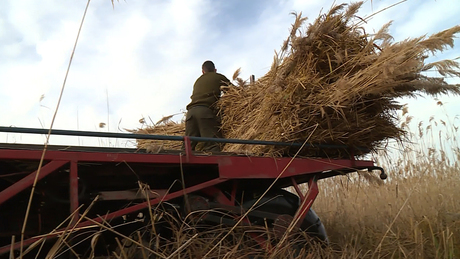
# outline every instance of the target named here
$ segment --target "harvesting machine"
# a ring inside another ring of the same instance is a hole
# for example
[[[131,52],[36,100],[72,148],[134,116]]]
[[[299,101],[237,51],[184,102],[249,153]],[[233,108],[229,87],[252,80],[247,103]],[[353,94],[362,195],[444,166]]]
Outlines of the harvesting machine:
[[[166,204],[180,217],[198,211],[207,211],[200,216],[200,221],[210,225],[251,225],[268,227],[280,236],[289,229],[304,231],[317,240],[328,242],[326,232],[322,223],[311,207],[319,192],[317,182],[322,179],[364,170],[378,170],[382,179],[386,178],[383,169],[374,165],[374,161],[354,159],[353,150],[340,146],[315,145],[231,139],[210,139],[190,137],[62,130],[52,130],[49,134],[56,135],[134,139],[153,139],[159,141],[183,141],[184,150],[159,150],[156,154],[133,148],[119,148],[52,145],[0,144],[0,257],[18,256],[21,250],[37,254],[38,249],[50,248],[55,240],[70,232],[81,233],[101,226],[110,222],[112,226],[124,225],[115,231],[128,236],[136,224],[126,224],[152,215],[151,211]],[[347,150],[348,157],[336,159],[321,157],[263,157],[221,153],[207,153],[191,151],[190,140],[257,145],[270,145],[289,146],[293,149],[308,148],[318,150],[331,148]],[[0,132],[27,134],[48,134],[48,130],[29,128],[0,127]],[[109,246],[116,247],[115,239],[107,237],[103,251],[109,251]],[[271,246],[260,237],[252,236],[262,246]],[[109,235],[114,231],[104,231]]]

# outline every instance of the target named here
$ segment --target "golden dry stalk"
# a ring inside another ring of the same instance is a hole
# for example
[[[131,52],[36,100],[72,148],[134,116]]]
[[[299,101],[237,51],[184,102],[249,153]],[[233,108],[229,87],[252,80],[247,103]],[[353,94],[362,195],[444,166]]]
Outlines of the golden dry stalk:
[[[144,128],[133,130],[128,131],[138,134],[166,135],[171,136],[184,136],[185,132],[185,127],[184,123],[177,123],[172,121],[162,122],[161,121],[153,126],[148,126]],[[160,152],[162,150],[177,150],[181,148],[183,142],[177,141],[151,140],[144,139],[137,139],[137,147],[140,149],[145,149],[147,152],[156,153]]]

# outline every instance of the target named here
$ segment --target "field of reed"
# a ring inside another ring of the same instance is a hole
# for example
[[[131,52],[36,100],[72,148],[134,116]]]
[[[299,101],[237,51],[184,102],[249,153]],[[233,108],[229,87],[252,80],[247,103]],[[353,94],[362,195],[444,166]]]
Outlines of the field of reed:
[[[331,252],[326,258],[460,258],[460,194],[457,189],[460,184],[460,155],[458,141],[458,127],[451,125],[450,129],[443,121],[432,118],[424,127],[422,122],[418,124],[418,134],[412,134],[411,141],[415,144],[404,147],[397,157],[382,156],[377,158],[378,164],[386,169],[390,178],[382,183],[377,180],[367,179],[359,175],[354,178],[338,177],[323,181],[320,187],[322,191],[314,206],[326,227],[332,243]],[[434,135],[439,137],[437,142],[429,141],[433,124],[444,125]]]

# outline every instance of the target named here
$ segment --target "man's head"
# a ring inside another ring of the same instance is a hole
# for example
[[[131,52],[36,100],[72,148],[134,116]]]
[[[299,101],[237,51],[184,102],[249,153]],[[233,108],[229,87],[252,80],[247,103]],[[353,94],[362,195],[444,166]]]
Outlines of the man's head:
[[[208,60],[209,61],[205,61],[202,66],[202,71],[203,73],[212,72],[216,72],[215,66],[213,62]]]

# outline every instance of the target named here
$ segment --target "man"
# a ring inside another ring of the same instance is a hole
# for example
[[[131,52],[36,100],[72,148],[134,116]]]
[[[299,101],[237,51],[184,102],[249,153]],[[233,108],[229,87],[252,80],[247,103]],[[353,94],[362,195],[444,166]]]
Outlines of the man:
[[[186,136],[190,136],[212,138],[221,138],[220,125],[220,121],[217,115],[216,101],[220,98],[222,85],[227,85],[231,82],[223,75],[218,73],[213,62],[211,61],[205,61],[202,66],[202,74],[196,81],[193,87],[193,91],[190,104],[187,105],[187,110],[185,126],[186,126],[185,133]],[[212,142],[203,142],[203,151],[220,151],[220,147],[218,143]],[[196,141],[191,141],[192,150],[195,150],[197,143]]]

